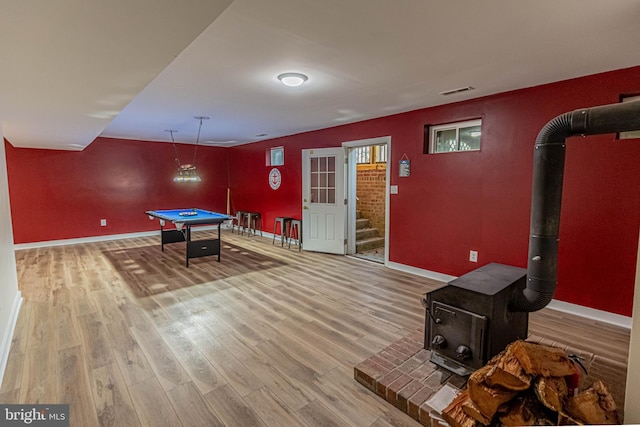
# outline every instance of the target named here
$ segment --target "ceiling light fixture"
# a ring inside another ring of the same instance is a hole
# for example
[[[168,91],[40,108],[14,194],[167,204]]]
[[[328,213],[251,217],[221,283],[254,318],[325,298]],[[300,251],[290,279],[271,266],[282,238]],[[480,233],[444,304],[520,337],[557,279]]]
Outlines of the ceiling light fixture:
[[[301,85],[309,79],[305,74],[292,72],[287,72],[289,73],[284,73],[280,74],[277,78],[285,85],[291,87],[296,87]]]
[[[200,182],[201,178],[197,175],[195,163],[201,130],[203,121],[209,119],[209,117],[203,116],[196,116],[195,119],[199,120],[199,126],[193,158],[192,162],[189,164],[183,164],[180,162],[178,150],[175,143],[174,136],[174,132],[178,132],[175,130],[165,130],[171,134],[172,143],[174,150],[176,163],[178,167],[178,173],[173,179],[174,182]]]

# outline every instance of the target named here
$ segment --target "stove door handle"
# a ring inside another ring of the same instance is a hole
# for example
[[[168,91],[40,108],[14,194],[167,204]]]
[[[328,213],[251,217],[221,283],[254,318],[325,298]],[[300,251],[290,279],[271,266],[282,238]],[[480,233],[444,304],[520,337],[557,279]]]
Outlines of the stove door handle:
[[[436,311],[440,311],[452,317],[456,317],[456,312],[446,309],[442,307],[438,306],[435,310]]]

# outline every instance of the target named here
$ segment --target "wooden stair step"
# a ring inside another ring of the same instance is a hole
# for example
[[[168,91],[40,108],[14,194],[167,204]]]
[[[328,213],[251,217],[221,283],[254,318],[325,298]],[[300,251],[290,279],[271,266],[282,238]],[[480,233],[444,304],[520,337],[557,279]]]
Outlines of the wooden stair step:
[[[356,229],[356,241],[360,241],[369,238],[376,237],[380,237],[380,234],[378,229],[369,227],[369,228]]]
[[[356,241],[356,251],[357,253],[366,251],[382,247],[384,247],[385,243],[384,237],[373,237],[371,238],[364,239],[360,241]]]

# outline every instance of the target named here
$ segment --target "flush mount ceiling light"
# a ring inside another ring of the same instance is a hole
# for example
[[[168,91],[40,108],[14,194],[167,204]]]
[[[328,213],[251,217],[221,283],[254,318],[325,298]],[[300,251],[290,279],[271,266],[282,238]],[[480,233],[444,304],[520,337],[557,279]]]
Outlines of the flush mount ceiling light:
[[[175,143],[174,136],[174,132],[178,132],[175,130],[165,130],[170,133],[175,155],[175,160],[178,167],[178,173],[173,179],[174,182],[200,182],[201,178],[197,175],[195,163],[201,130],[203,121],[209,119],[209,117],[203,116],[196,116],[195,119],[199,120],[199,127],[192,162],[187,164],[184,164],[180,162],[178,150]]]
[[[282,73],[277,77],[284,85],[292,87],[300,86],[301,85],[308,80],[307,76],[301,73],[287,72],[289,73]]]

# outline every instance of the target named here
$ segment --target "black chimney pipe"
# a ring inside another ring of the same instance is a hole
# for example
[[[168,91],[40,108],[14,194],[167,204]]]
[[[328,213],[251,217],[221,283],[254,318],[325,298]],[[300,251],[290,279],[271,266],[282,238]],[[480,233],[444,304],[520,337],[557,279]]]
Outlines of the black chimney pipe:
[[[583,136],[636,130],[640,130],[640,101],[600,106],[577,110],[557,116],[543,127],[536,140],[534,153],[532,198],[526,288],[513,299],[510,309],[514,312],[532,312],[544,308],[551,300],[555,292],[557,281],[557,260],[559,227],[565,153],[565,139],[570,136],[579,135]]]

